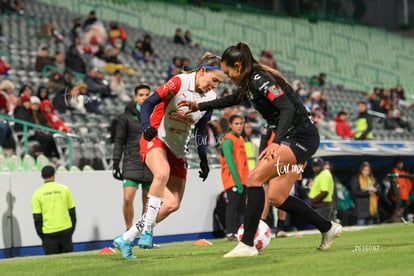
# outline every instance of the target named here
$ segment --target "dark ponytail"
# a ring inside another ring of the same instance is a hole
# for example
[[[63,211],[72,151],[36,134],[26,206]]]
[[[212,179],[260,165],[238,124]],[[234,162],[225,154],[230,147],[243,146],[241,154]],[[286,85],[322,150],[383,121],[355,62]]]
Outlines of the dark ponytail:
[[[286,78],[278,71],[274,69],[260,63],[255,59],[247,43],[243,42],[239,42],[237,45],[233,45],[228,47],[223,53],[221,60],[226,63],[227,66],[234,67],[235,62],[240,62],[242,67],[241,76],[242,81],[240,82],[241,92],[238,99],[240,103],[240,101],[244,100],[247,94],[250,77],[253,71],[259,71],[264,73],[273,81],[279,86],[284,86],[287,82]]]

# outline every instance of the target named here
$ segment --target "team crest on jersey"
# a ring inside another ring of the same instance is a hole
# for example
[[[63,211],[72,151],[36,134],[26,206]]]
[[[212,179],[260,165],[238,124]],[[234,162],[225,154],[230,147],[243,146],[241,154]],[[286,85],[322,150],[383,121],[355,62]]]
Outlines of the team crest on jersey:
[[[149,143],[148,141],[147,148],[149,149],[153,146],[153,142],[151,140]]]
[[[270,92],[275,96],[273,97],[277,97],[276,98],[283,95],[284,93],[284,92],[280,87],[276,87],[275,85],[270,87],[269,86],[268,91]]]

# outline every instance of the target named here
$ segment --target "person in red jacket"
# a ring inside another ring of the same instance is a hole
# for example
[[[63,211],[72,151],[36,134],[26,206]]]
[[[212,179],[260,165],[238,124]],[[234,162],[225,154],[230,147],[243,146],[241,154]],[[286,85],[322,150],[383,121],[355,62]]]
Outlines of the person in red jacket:
[[[41,110],[45,117],[49,125],[53,128],[57,130],[65,132],[69,132],[69,129],[59,117],[55,113],[53,104],[48,100],[43,100],[41,104]]]
[[[335,120],[336,124],[336,133],[342,138],[353,138],[354,136],[354,134],[348,122],[347,121],[347,112],[344,110],[340,110],[334,120]]]
[[[126,32],[124,28],[117,26],[119,25],[115,22],[111,22],[110,25],[110,30],[108,34],[108,38],[111,45],[116,48],[120,49],[123,51],[125,47],[127,35],[126,36]]]

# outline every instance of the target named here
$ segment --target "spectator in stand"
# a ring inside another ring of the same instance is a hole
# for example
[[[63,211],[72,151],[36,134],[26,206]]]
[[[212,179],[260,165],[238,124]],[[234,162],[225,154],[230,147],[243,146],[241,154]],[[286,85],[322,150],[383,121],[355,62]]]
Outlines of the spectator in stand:
[[[261,134],[262,126],[263,126],[261,118],[258,115],[258,113],[256,109],[254,108],[251,108],[247,109],[245,120],[250,122],[252,129],[252,135],[255,136],[260,136]]]
[[[168,65],[167,72],[167,81],[174,76],[181,73],[182,62],[180,57],[176,56],[174,57],[173,58],[172,63]]]
[[[65,69],[65,58],[63,52],[59,51],[56,51],[55,53],[54,62],[54,66],[58,68],[56,69],[61,72],[63,72]]]
[[[99,51],[94,54],[90,61],[90,66],[97,69],[102,70],[106,65],[107,64],[105,54],[103,50],[101,48]]]
[[[11,66],[6,60],[5,61],[3,57],[0,57],[0,75],[3,76],[8,76],[8,72],[11,68]]]
[[[113,48],[112,46],[108,46],[105,48],[105,52],[104,56],[105,60],[107,63],[122,64],[120,60],[118,59],[119,49]]]
[[[182,31],[181,28],[177,28],[175,32],[174,38],[173,42],[176,44],[178,44],[185,45],[186,43],[186,42],[183,37],[182,35]]]
[[[381,112],[380,101],[380,92],[379,88],[374,88],[374,91],[370,94],[369,101],[369,106],[371,107],[370,109],[376,112]]]
[[[263,50],[262,50],[259,58],[259,62],[270,67],[274,69],[277,69],[278,66],[274,58],[271,50],[269,49],[265,49]]]
[[[368,103],[366,99],[361,99],[358,104],[358,108],[359,112],[358,117],[356,121],[355,134],[354,138],[356,139],[354,140],[372,140],[373,138],[373,126],[372,119],[371,115],[368,114],[368,110],[367,107]]]
[[[347,121],[347,114],[348,114],[346,110],[340,110],[336,116],[334,120],[336,122],[336,126],[335,128],[336,132],[341,138],[345,139],[349,138],[350,139],[354,138],[354,134],[352,131],[351,127]]]
[[[30,84],[24,84],[21,88],[19,92],[19,96],[23,96],[24,95],[30,98],[32,95],[32,90]]]
[[[405,131],[403,130],[411,131],[411,129],[409,123],[401,118],[401,114],[400,110],[396,109],[392,110],[390,109],[387,114],[387,116],[384,121],[384,125],[385,129],[389,130],[393,130],[396,132],[401,133]]]
[[[14,109],[18,102],[18,100],[13,94],[13,90],[15,86],[10,80],[2,80],[0,84],[0,112],[3,113],[3,112],[9,115],[13,114]]]
[[[143,49],[143,41],[139,39],[135,42],[135,47],[132,53],[133,56],[136,61],[144,61],[145,59],[145,57]]]
[[[44,99],[49,99],[49,94],[48,90],[45,85],[40,85],[38,88],[36,95],[40,100],[41,101],[46,100]]]
[[[404,162],[400,157],[396,157],[394,161],[393,170],[392,168],[392,173],[396,175],[395,179],[395,183],[392,183],[396,186],[391,186],[388,193],[389,198],[392,200],[395,209],[393,217],[393,221],[397,222],[401,221],[401,215],[406,218],[408,213],[408,209],[410,202],[410,194],[412,190],[413,184],[412,179],[400,177],[397,175],[409,175],[408,171],[404,170]],[[398,197],[396,196],[396,192],[398,192]],[[398,202],[396,201],[401,200]]]
[[[84,49],[85,53],[89,54],[94,55],[98,52],[101,51],[103,51],[103,46],[99,44],[97,37],[98,36],[91,36],[89,40],[86,41],[90,41],[85,45]]]
[[[190,64],[190,60],[188,58],[184,57],[182,59],[182,71],[186,71],[187,72],[192,70],[192,68]]]
[[[199,46],[198,43],[193,44],[192,37],[191,39],[191,34],[189,30],[186,30],[185,35],[184,33],[184,37],[185,43],[189,46],[193,46],[197,47]]]
[[[42,131],[34,131],[34,134],[30,135],[28,138],[29,141],[37,141],[41,146],[45,156],[50,157],[58,156],[55,144],[53,138],[50,134],[47,134]],[[14,113],[14,118],[28,122],[32,123],[36,123],[32,114],[31,103],[31,98],[23,94],[20,98],[21,105],[16,106]],[[15,124],[14,129],[16,131],[22,131],[24,127],[20,124]]]
[[[326,82],[326,74],[322,72],[321,72],[319,76],[319,85],[320,87],[325,86]]]
[[[301,102],[305,104],[308,94],[301,83],[300,80],[294,80],[292,84],[292,87],[296,93],[299,97],[301,101]]]
[[[325,91],[320,94],[320,98],[318,102],[319,105],[321,109],[321,111],[324,117],[330,118],[331,117],[328,111],[327,94]]]
[[[237,106],[234,106],[230,107],[226,107],[222,109],[222,112],[219,121],[219,125],[222,132],[220,133],[223,135],[229,131],[229,120],[232,115],[235,115],[239,113],[239,110]]]
[[[121,27],[115,22],[111,22],[110,25],[110,29],[108,33],[108,36],[110,44],[115,48],[120,49],[124,51],[126,43],[127,35],[125,29]]]
[[[351,181],[351,192],[353,199],[355,203],[357,216],[357,225],[369,225],[374,223],[377,216],[378,209],[376,181],[372,174],[371,165],[367,162],[363,162],[361,165],[357,176],[354,177]]]
[[[318,87],[320,86],[319,83],[319,77],[316,75],[314,75],[310,77],[310,85],[314,87]]]
[[[47,126],[49,126],[46,119],[43,114],[40,110],[41,100],[36,96],[32,96],[31,98],[30,96],[31,110],[34,123],[40,125],[49,127]]]
[[[41,46],[38,52],[38,54],[35,61],[35,70],[38,72],[43,72],[44,67],[47,65],[54,66],[54,62],[53,58],[49,57],[48,53],[48,49],[47,46]]]
[[[86,65],[76,45],[77,44],[72,44],[68,49],[66,53],[65,62],[65,67],[71,69],[72,71],[84,74],[86,73]],[[80,42],[80,38],[77,38],[76,41]]]
[[[81,81],[77,83],[80,93],[79,97],[81,97],[87,112],[90,113],[98,114],[102,114],[103,113],[99,110],[100,100],[95,97],[90,95],[88,92],[88,88],[86,84],[82,81]]]
[[[55,96],[51,102],[53,104],[55,111],[59,113],[59,114],[63,114],[67,113],[72,112],[73,108],[70,104],[70,87],[65,87],[65,88],[59,91]]]
[[[97,68],[93,67],[89,70],[89,71],[87,76],[85,77],[84,81],[88,88],[88,92],[92,94],[92,95],[97,94],[102,98],[108,97],[110,94],[110,89],[108,85],[103,81],[104,77],[103,73],[99,72]]]
[[[111,94],[112,95],[116,97],[118,97],[123,101],[128,102],[126,101],[131,101],[131,99],[127,94],[125,86],[125,84],[122,79],[122,75],[120,71],[118,70],[116,70],[111,78],[110,84]]]
[[[65,38],[63,34],[59,31],[56,28],[56,26],[54,22],[50,22],[49,25],[50,40],[56,43],[56,44],[61,43],[63,43]]]
[[[2,120],[0,120],[0,147],[5,148],[9,147],[8,146],[8,140],[11,134],[11,130],[9,124]],[[1,113],[1,109],[0,111]]]
[[[84,31],[88,30],[89,27],[94,24],[97,20],[95,13],[96,12],[92,10],[92,12],[91,10],[87,19],[86,19],[82,26],[82,28]]]
[[[48,100],[44,100],[41,104],[41,110],[47,121],[50,127],[54,128],[56,130],[65,132],[69,132],[69,129],[59,117],[55,113],[53,104],[49,101]]]
[[[82,27],[82,23],[81,18],[77,18],[74,20],[74,24],[70,32],[70,38],[72,43],[74,43],[77,38],[81,39],[83,35]]]
[[[151,61],[154,55],[154,51],[151,42],[152,44],[152,39],[150,35],[149,34],[145,34],[142,46],[142,50],[144,54],[145,60],[146,61]]]
[[[379,106],[380,104],[380,112],[384,114],[387,114],[389,109],[391,109],[391,101],[388,93],[386,89],[381,89],[381,94],[380,101]]]
[[[86,109],[84,103],[84,98],[80,95],[80,91],[78,86],[76,85],[72,85],[67,88],[68,94],[68,100],[67,102],[70,108],[72,108],[72,113],[82,114],[86,114]]]
[[[46,88],[48,89],[49,93],[50,96],[54,96],[60,91],[65,89],[66,87],[66,85],[62,75],[59,71],[55,70],[53,71],[52,71],[50,75],[49,80],[46,84]]]

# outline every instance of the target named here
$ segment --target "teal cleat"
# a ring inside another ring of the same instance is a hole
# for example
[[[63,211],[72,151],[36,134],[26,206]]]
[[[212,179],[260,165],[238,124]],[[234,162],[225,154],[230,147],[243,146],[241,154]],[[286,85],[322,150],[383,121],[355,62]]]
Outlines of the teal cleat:
[[[122,254],[124,258],[128,259],[132,259],[136,258],[132,253],[132,251],[133,243],[128,240],[124,240],[123,237],[122,233],[121,235],[117,236],[113,242],[114,247],[118,249]]]
[[[141,237],[138,242],[138,245],[140,248],[149,249],[153,248],[153,237],[152,232],[148,231],[145,231]]]

